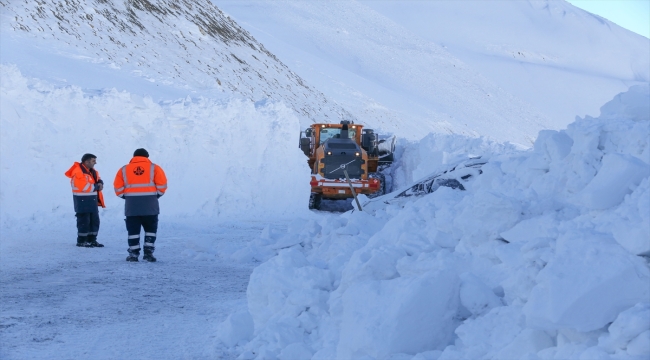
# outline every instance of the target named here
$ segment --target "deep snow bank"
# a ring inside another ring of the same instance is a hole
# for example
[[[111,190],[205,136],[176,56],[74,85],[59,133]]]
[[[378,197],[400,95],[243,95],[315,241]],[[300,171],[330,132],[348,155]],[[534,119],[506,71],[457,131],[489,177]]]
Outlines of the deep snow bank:
[[[294,223],[283,235],[270,229],[256,242],[260,253],[279,253],[253,271],[248,288],[248,310],[232,315],[222,326],[221,338],[231,346],[240,346],[241,358],[320,359],[376,358],[409,359],[549,359],[642,358],[650,355],[650,272],[647,259],[650,254],[650,129],[649,86],[636,86],[602,107],[600,118],[578,119],[563,131],[541,131],[533,149],[524,152],[466,138],[466,153],[490,156],[479,177],[467,183],[467,192],[442,187],[428,196],[410,197],[411,201],[376,207],[374,211],[353,212]],[[412,179],[446,161],[434,144],[445,140],[431,137],[405,151],[420,154],[420,165],[401,161],[402,177]],[[449,139],[448,144],[462,144],[461,138]]]
[[[293,217],[305,211],[309,185],[304,181],[309,171],[304,164],[304,156],[297,147],[296,137],[300,128],[298,120],[291,110],[280,103],[254,103],[235,99],[223,101],[189,98],[157,103],[150,99],[115,90],[91,91],[73,87],[56,87],[41,81],[24,77],[15,67],[2,65],[0,71],[1,167],[0,206],[1,228],[6,229],[18,226],[27,228],[42,227],[73,226],[74,221],[69,180],[62,174],[87,151],[98,156],[97,168],[106,183],[105,195],[107,207],[103,212],[102,221],[119,223],[123,213],[123,202],[112,192],[112,183],[118,169],[130,160],[134,150],[142,146],[149,151],[151,160],[165,168],[169,181],[169,190],[161,200],[161,215],[176,223],[196,220],[204,223],[206,219],[227,218]]]

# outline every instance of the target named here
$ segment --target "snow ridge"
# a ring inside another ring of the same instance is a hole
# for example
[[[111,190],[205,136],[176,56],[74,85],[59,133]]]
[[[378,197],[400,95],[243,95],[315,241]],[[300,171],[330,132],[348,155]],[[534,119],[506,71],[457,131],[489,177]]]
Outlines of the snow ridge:
[[[205,98],[187,98],[157,103],[150,98],[112,89],[103,91],[89,91],[74,87],[61,87],[41,80],[24,77],[16,67],[0,65],[0,110],[1,116],[0,159],[2,174],[0,181],[0,225],[3,230],[19,227],[30,230],[71,228],[72,205],[69,183],[62,173],[86,151],[98,156],[97,169],[106,183],[105,197],[107,208],[101,212],[103,226],[122,229],[123,201],[114,196],[111,185],[118,169],[130,160],[134,150],[141,147],[148,149],[152,161],[166,169],[170,190],[161,200],[161,218],[165,223],[188,224],[241,216],[260,218],[291,217],[307,212],[306,203],[309,192],[308,169],[294,139],[300,128],[299,121],[294,112],[282,103],[270,102],[251,103],[237,98],[224,101]],[[13,176],[24,172],[26,163],[46,176]],[[42,186],[45,177],[49,186]]]
[[[270,259],[254,270],[247,289],[248,308],[230,317],[229,328],[241,330],[228,342],[242,353],[240,359],[293,358],[330,359],[337,358],[446,359],[640,359],[650,355],[650,265],[650,138],[650,86],[635,86],[601,108],[601,117],[579,119],[562,131],[541,130],[532,150],[522,151],[471,139],[451,138],[438,151],[430,138],[413,146],[423,153],[427,147],[434,163],[455,162],[460,154],[485,155],[481,174],[464,184],[466,191],[443,187],[428,195],[405,197],[399,202],[384,202],[382,197],[367,201],[364,210],[295,223],[284,233],[269,228],[246,252]],[[242,325],[254,322],[254,331]],[[399,171],[415,171],[406,165]]]

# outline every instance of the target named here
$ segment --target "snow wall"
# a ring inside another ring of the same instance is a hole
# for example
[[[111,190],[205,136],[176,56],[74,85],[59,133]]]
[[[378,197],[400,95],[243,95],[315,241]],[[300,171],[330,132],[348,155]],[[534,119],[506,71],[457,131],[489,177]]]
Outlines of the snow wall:
[[[69,228],[74,232],[75,221],[69,179],[64,176],[65,171],[87,151],[98,156],[96,168],[105,182],[106,209],[101,210],[102,228],[123,230],[123,201],[114,195],[112,184],[117,171],[130,160],[135,149],[142,147],[149,151],[151,160],[165,169],[169,186],[167,193],[160,199],[162,224],[209,224],[206,220],[215,219],[244,218],[249,219],[293,217],[306,211],[309,191],[309,171],[298,145],[299,121],[290,109],[280,103],[252,102],[234,99],[220,101],[189,98],[159,103],[115,89],[91,91],[75,87],[56,87],[41,81],[24,77],[15,66],[1,65],[0,112],[1,140],[0,225],[3,230]]]
[[[294,222],[285,233],[270,227],[245,250],[267,260],[254,270],[247,289],[248,308],[231,315],[220,327],[219,338],[243,359],[550,359],[640,359],[650,357],[650,138],[649,86],[635,86],[602,107],[600,118],[578,118],[564,131],[541,131],[532,150],[521,150],[476,139],[432,135],[406,148],[393,176],[407,183],[462,153],[489,157],[482,173],[462,191],[442,187],[433,193],[362,212],[357,211]]]

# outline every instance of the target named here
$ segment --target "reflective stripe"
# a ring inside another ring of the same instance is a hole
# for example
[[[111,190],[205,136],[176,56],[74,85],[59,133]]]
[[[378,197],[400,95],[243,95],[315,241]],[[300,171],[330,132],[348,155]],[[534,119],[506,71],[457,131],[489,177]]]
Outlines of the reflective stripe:
[[[120,192],[124,190],[125,188],[126,187],[122,187],[120,188],[114,188],[115,192]]]
[[[138,245],[133,245],[135,246],[130,246],[129,249],[132,250],[140,250],[140,246]]]
[[[151,167],[150,182],[153,186],[154,183],[154,178],[155,164],[153,163],[151,163]]]
[[[124,196],[145,196],[156,195],[159,193],[155,192],[143,192],[141,193],[125,193]]]
[[[164,195],[164,193],[160,191],[157,191],[157,195],[161,195],[160,196]]]
[[[166,189],[167,187],[167,185],[160,185],[156,186],[158,189]]]
[[[89,183],[85,184],[87,185],[82,189],[82,192],[85,192],[90,189],[91,184]]]
[[[130,239],[139,239],[140,237],[139,233],[138,235],[131,235],[127,238]]]
[[[144,245],[144,247],[154,247],[154,243],[145,242]]]
[[[73,193],[74,196],[90,196],[97,195],[97,192],[92,192],[88,193]]]
[[[78,236],[86,236],[89,234],[87,233],[78,233]]]
[[[128,183],[126,172],[126,166],[123,166],[122,169],[123,181],[125,185],[125,186],[129,184]]]
[[[145,232],[145,236],[154,236],[155,238],[156,234],[157,233],[153,233]]]
[[[126,185],[125,188],[135,188],[148,187],[152,187],[156,185],[152,183],[148,184],[140,184]]]

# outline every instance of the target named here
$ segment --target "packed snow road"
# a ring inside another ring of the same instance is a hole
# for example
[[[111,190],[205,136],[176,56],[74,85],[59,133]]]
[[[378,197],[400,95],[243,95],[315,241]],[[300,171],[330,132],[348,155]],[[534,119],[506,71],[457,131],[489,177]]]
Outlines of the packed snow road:
[[[161,237],[156,252],[158,263],[127,263],[125,234],[99,236],[105,248],[76,248],[68,233],[32,234],[23,239],[25,234],[2,234],[0,261],[1,276],[0,359],[79,359],[84,358],[103,359],[134,358],[138,359],[229,358],[232,354],[224,353],[215,337],[217,326],[232,312],[246,305],[246,287],[255,263],[236,263],[219,253],[243,246],[262,231],[264,224],[238,223],[218,226],[219,230],[213,233],[175,234]]]

